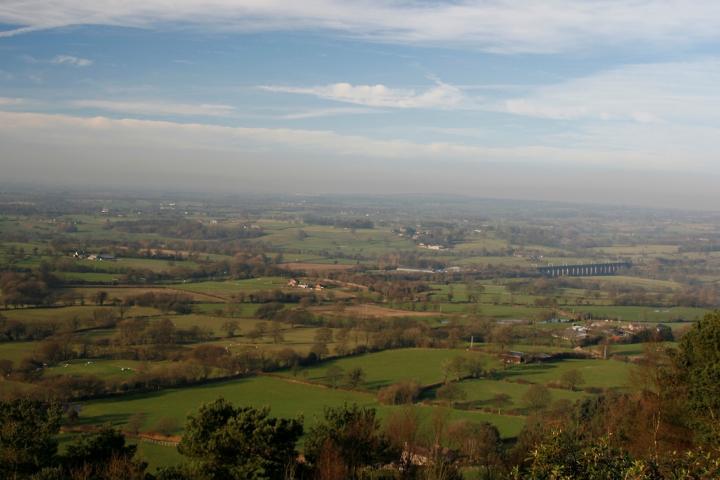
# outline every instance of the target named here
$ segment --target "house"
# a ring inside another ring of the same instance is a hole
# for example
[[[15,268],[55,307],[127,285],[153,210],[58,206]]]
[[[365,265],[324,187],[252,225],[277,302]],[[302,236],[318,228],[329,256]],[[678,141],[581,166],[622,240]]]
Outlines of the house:
[[[526,357],[523,352],[513,351],[503,353],[499,356],[505,364],[520,364],[526,362]]]
[[[107,254],[92,254],[87,257],[88,260],[99,261],[115,261],[116,259],[117,258],[113,255]]]
[[[637,332],[645,329],[646,327],[640,324],[638,324],[628,323],[628,325],[624,328],[628,331],[633,332]]]

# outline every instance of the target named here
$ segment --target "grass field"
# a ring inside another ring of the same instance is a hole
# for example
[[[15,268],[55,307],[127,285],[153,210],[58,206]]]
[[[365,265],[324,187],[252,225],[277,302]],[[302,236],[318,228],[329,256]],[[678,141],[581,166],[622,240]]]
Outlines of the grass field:
[[[301,378],[322,383],[327,383],[327,370],[332,366],[337,366],[346,372],[353,368],[358,367],[362,368],[366,376],[365,381],[360,387],[368,389],[378,389],[402,380],[415,380],[423,385],[435,383],[443,380],[444,376],[442,365],[443,361],[468,353],[463,350],[410,348],[391,350],[328,361],[316,366],[305,368],[301,373]],[[487,362],[488,366],[495,366],[497,360],[493,357],[483,354],[478,354],[483,356]],[[284,372],[286,376],[291,376],[291,372]]]
[[[292,328],[287,324],[280,323],[282,336],[282,340],[275,344],[270,334],[268,334],[258,339],[253,339],[243,336],[238,336],[230,338],[220,338],[216,340],[205,342],[202,344],[220,346],[227,349],[232,353],[239,353],[244,350],[249,349],[258,350],[264,352],[274,352],[287,348],[291,348],[300,354],[307,355],[310,351],[315,343],[314,338],[319,328],[297,326]],[[262,320],[245,320],[240,329],[251,329]],[[326,345],[332,353],[336,344],[331,342]],[[357,345],[351,340],[348,345],[351,349]],[[338,329],[330,329],[335,333]]]
[[[273,290],[286,288],[287,284],[287,279],[280,277],[261,277],[253,279],[226,281],[212,281],[189,283],[179,284],[173,285],[173,288],[183,291],[217,296],[225,298],[229,298],[234,294],[242,292],[247,293],[264,290]]]
[[[195,313],[193,314],[167,316],[177,328],[186,329],[195,326],[207,329],[214,335],[220,337],[225,337],[226,333],[222,327],[226,322],[237,322],[239,328],[235,335],[241,335],[248,332],[253,329],[259,320],[254,320],[249,318],[237,317],[222,317]]]
[[[215,315],[219,312],[225,312],[225,305],[219,301],[215,303],[198,303],[193,305],[193,312],[197,314]],[[235,313],[238,317],[249,318],[254,317],[257,310],[261,305],[257,304],[244,303],[242,304],[232,306],[236,309]]]
[[[121,275],[114,273],[90,272],[61,272],[57,275],[66,282],[77,282],[100,283],[106,283],[117,282]]]
[[[671,322],[680,320],[687,321],[697,321],[710,311],[702,308],[686,307],[658,308],[652,307],[628,306],[577,306],[572,309],[577,312],[589,313],[597,317],[604,317],[626,321],[639,322],[643,321],[650,322]]]
[[[142,430],[152,431],[153,425],[162,418],[172,418],[179,423],[174,433],[179,433],[187,415],[197,410],[202,403],[210,402],[222,397],[239,405],[259,407],[270,406],[274,416],[287,417],[305,416],[306,423],[312,424],[322,412],[324,407],[355,403],[366,406],[375,404],[374,395],[309,385],[266,376],[255,377],[181,389],[170,389],[148,394],[127,395],[122,398],[91,401],[84,404],[81,413],[81,418],[84,423],[98,424],[107,422],[120,426],[126,423],[131,415],[140,412],[146,414],[146,420]]]
[[[0,344],[0,359],[6,359],[12,361],[16,366],[23,358],[28,357],[32,354],[37,345],[37,342],[5,342]],[[0,388],[2,388],[2,383],[0,383]]]
[[[522,408],[522,397],[527,391],[530,386],[526,384],[517,383],[500,380],[483,379],[467,380],[460,383],[461,387],[466,394],[464,401],[471,403],[475,407],[493,408],[491,400],[495,395],[504,394],[510,397],[510,403],[502,408]],[[573,402],[580,399],[587,394],[563,389],[552,388],[550,391],[553,401],[561,399],[569,400]]]
[[[156,361],[151,363],[131,360],[114,360],[95,359],[91,360],[73,360],[61,363],[56,366],[45,368],[44,376],[66,375],[73,376],[92,375],[107,380],[131,379],[137,371],[144,368],[150,370],[162,367],[171,362],[158,362]]]
[[[652,291],[674,291],[683,287],[682,285],[676,282],[667,280],[662,280],[624,275],[612,275],[608,276],[600,276],[580,277],[583,281],[587,280],[588,281],[600,283],[602,285],[615,285],[619,284],[624,285],[642,287]]]
[[[570,359],[562,361],[520,365],[508,368],[501,375],[508,379],[528,381],[528,382],[545,384],[553,381],[557,381],[564,372],[571,370],[578,370],[582,375],[585,382],[582,387],[611,388],[624,388],[630,386],[631,371],[636,367],[632,364],[614,360],[589,360]]]
[[[673,254],[678,252],[678,246],[672,245],[640,244],[642,245],[620,245],[597,247],[590,249],[596,253],[616,256],[619,255],[635,256]]]
[[[258,240],[271,244],[277,248],[299,251],[303,254],[310,255],[320,252],[331,252],[334,257],[341,258],[351,258],[356,255],[361,255],[374,257],[386,253],[401,249],[412,249],[416,248],[414,243],[407,239],[398,237],[389,229],[378,228],[353,230],[329,226],[307,225],[288,223],[281,225],[277,223],[260,223],[266,230],[267,234]],[[305,232],[308,237],[301,239],[299,235],[300,230]],[[288,260],[293,260],[295,253],[287,253]]]
[[[106,272],[110,273],[131,270],[149,270],[157,273],[169,271],[178,268],[189,268],[193,269],[199,267],[196,262],[184,260],[175,261],[147,258],[133,258],[121,257],[114,261],[77,260],[77,264],[91,269],[98,272]]]
[[[325,407],[354,404],[377,409],[381,421],[403,407],[384,406],[378,405],[373,395],[332,389],[293,382],[272,377],[262,376],[228,382],[159,392],[151,394],[134,395],[118,399],[92,401],[84,404],[80,416],[83,424],[99,424],[110,423],[121,428],[133,414],[140,412],[146,415],[143,431],[152,431],[155,424],[161,419],[174,419],[177,425],[176,434],[180,434],[187,415],[197,411],[201,404],[223,397],[239,406],[271,407],[271,415],[286,418],[302,415],[306,431],[319,420]],[[525,417],[514,415],[502,415],[478,411],[460,410],[426,406],[414,406],[425,428],[429,428],[433,414],[439,414],[445,417],[447,422],[462,420],[477,422],[487,421],[495,425],[505,439],[517,436],[524,425]],[[138,443],[139,457],[147,459],[151,473],[158,467],[178,464],[182,459],[175,447],[162,446],[142,441]]]
[[[105,306],[86,305],[84,306],[76,306],[45,308],[32,308],[12,309],[3,311],[2,314],[9,319],[30,323],[37,322],[58,322],[75,318],[82,322],[93,318],[94,313],[98,310],[117,311],[117,307]],[[132,317],[151,316],[160,314],[160,311],[151,307],[141,307],[135,306],[128,309],[125,313],[126,318]]]

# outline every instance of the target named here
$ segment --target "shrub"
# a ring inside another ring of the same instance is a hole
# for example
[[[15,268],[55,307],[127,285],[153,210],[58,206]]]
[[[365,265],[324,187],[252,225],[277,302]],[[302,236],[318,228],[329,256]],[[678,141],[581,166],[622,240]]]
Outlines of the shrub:
[[[405,381],[396,383],[382,389],[378,393],[378,401],[383,404],[388,405],[396,405],[407,404],[415,402],[419,396],[420,392],[420,385],[414,381]]]

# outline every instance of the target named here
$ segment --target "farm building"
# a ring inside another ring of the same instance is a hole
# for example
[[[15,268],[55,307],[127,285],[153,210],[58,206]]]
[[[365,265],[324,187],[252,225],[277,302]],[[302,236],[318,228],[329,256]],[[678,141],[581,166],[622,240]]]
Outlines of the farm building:
[[[504,363],[509,364],[516,364],[525,363],[526,359],[525,353],[516,351],[506,352],[501,354],[500,357]]]

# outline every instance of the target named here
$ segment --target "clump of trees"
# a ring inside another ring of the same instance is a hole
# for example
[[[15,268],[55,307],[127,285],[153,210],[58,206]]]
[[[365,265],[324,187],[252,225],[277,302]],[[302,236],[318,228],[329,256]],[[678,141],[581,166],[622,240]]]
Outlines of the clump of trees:
[[[192,298],[188,295],[175,293],[165,293],[147,292],[142,294],[127,297],[124,302],[126,306],[140,306],[157,308],[164,312],[174,312],[180,314],[186,314],[191,313]]]
[[[398,405],[414,403],[419,397],[421,389],[420,384],[415,381],[409,380],[396,383],[380,389],[378,393],[378,401],[383,404],[390,405]]]
[[[95,432],[81,434],[67,445],[64,453],[59,453],[57,436],[60,429],[62,410],[58,404],[47,403],[39,401],[21,399],[9,402],[0,402],[0,477],[11,479],[44,479],[53,480],[82,478],[115,479],[123,478],[133,480],[146,479],[145,464],[134,459],[136,447],[126,445],[124,434],[109,427],[101,427]]]
[[[46,269],[42,269],[36,273],[7,272],[0,275],[0,289],[2,292],[2,301],[6,309],[10,306],[17,307],[29,305],[35,306],[52,304],[55,297],[51,288],[60,284],[59,280]]]

